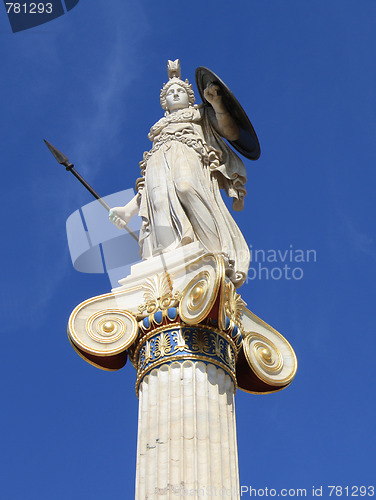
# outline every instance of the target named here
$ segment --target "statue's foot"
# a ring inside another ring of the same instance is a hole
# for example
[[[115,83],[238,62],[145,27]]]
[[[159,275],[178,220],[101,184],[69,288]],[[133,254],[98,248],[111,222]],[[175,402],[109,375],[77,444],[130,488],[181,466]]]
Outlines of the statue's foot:
[[[238,288],[246,281],[247,277],[245,273],[241,272],[237,271],[239,272],[235,272],[235,276],[232,278],[230,278],[235,287]]]
[[[224,261],[225,269],[225,273],[229,280],[233,283],[236,288],[240,287],[245,281],[246,277],[245,273],[237,271],[236,272],[235,266],[235,262],[234,260],[229,258],[228,254],[224,253],[220,254]]]
[[[232,282],[232,280],[235,276],[235,270],[234,265],[235,267],[235,262],[234,260],[229,258],[228,254],[224,253],[223,253],[219,255],[221,255],[224,261],[226,275]]]

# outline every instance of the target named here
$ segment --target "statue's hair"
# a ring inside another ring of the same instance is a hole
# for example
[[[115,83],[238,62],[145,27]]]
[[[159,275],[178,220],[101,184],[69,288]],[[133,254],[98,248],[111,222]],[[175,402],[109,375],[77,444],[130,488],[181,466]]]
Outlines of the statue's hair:
[[[161,107],[165,110],[167,110],[167,106],[166,95],[168,90],[171,85],[176,84],[184,88],[188,96],[189,106],[193,106],[195,99],[194,90],[193,92],[192,85],[186,80],[184,81],[176,77],[174,77],[169,79],[167,83],[163,85],[163,87],[160,93],[160,101]]]

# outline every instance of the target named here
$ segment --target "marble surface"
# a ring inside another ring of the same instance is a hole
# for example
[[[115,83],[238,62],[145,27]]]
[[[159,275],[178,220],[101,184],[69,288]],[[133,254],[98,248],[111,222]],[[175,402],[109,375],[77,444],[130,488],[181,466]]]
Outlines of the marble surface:
[[[227,491],[226,498],[239,499],[238,455],[237,450],[234,397],[235,388],[232,380],[221,368],[200,362],[185,361],[166,364],[152,371],[142,382],[140,387],[136,487],[136,500],[182,498],[215,498],[214,492]]]

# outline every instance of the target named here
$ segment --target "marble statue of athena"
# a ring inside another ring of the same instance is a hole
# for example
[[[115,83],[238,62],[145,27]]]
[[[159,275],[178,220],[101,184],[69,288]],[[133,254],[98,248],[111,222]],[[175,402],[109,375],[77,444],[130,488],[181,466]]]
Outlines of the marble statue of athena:
[[[169,80],[163,87],[160,94],[160,103],[166,114],[152,126],[148,136],[152,143],[152,148],[144,153],[143,160],[140,164],[142,177],[137,181],[137,195],[126,206],[113,208],[109,217],[120,229],[136,214],[143,218],[139,240],[143,260],[167,252],[198,240],[208,252],[222,255],[225,261],[227,275],[236,286],[240,286],[244,281],[249,267],[250,255],[245,239],[229,212],[220,194],[220,189],[224,189],[227,195],[233,198],[233,209],[239,211],[243,209],[245,193],[246,171],[241,160],[224,141],[222,137],[235,142],[239,135],[239,128],[222,101],[218,86],[210,82],[204,91],[204,97],[216,114],[213,120],[208,119],[207,106],[196,106],[192,86],[181,78],[179,60],[167,62]]]
[[[137,214],[142,218],[139,240],[142,260],[131,267],[130,274],[119,281],[119,286],[109,293],[90,298],[78,305],[71,314],[68,325],[68,335],[74,349],[87,362],[101,369],[113,371],[123,368],[129,358],[137,373],[135,388],[139,401],[138,436],[135,499],[140,500],[223,497],[240,500],[235,413],[235,393],[238,388],[257,395],[275,392],[288,386],[294,378],[297,367],[294,351],[282,335],[250,311],[237,291],[246,279],[250,257],[245,239],[229,212],[221,196],[221,189],[232,198],[234,210],[242,210],[245,193],[246,171],[242,162],[224,140],[247,158],[255,160],[261,155],[257,137],[245,112],[226,85],[209,69],[200,66],[196,71],[196,82],[203,104],[197,107],[191,84],[181,79],[180,63],[168,61],[168,81],[161,90],[160,101],[165,114],[150,130],[151,149],[145,153],[140,164],[141,176],[136,183],[137,194],[127,205],[110,209],[110,220],[121,229]]]

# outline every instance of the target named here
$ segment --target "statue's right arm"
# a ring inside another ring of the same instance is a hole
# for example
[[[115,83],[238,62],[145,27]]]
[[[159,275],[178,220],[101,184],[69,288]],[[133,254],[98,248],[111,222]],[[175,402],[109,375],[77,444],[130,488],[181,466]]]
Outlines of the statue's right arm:
[[[119,229],[124,229],[125,225],[129,223],[133,216],[137,214],[139,210],[140,196],[138,192],[125,206],[121,207],[115,207],[110,210],[109,215],[109,220],[115,224]]]

